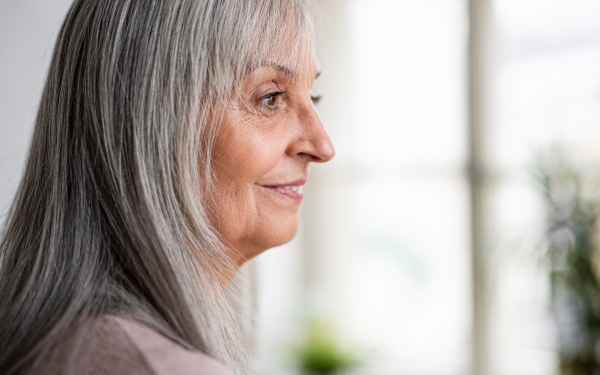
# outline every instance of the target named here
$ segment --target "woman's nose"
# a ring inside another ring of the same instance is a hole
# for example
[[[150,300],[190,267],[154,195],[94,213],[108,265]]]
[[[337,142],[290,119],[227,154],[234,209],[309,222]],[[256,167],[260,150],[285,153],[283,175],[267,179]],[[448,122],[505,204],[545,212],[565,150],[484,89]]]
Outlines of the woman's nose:
[[[311,102],[305,109],[298,114],[299,136],[289,146],[287,151],[290,156],[297,155],[305,155],[310,157],[310,161],[324,163],[332,159],[335,155],[334,147],[329,136],[325,130],[317,112]]]

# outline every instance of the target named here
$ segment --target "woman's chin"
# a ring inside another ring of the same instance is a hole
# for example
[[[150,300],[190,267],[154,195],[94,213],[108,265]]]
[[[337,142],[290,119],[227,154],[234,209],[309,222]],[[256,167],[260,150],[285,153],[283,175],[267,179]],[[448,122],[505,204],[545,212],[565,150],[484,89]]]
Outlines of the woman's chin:
[[[275,231],[270,231],[267,233],[254,239],[250,242],[238,247],[237,254],[238,252],[238,258],[237,262],[238,266],[242,266],[247,261],[272,248],[280,246],[288,243],[296,236],[298,229],[298,220],[297,217],[293,220],[290,223],[283,228],[280,224]],[[275,225],[270,228],[275,228]]]

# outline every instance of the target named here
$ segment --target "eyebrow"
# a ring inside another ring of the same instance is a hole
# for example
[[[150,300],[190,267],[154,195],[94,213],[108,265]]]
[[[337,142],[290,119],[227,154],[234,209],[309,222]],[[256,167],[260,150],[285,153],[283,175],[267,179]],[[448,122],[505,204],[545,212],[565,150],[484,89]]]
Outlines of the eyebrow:
[[[267,63],[263,65],[265,65],[273,68],[294,79],[298,76],[296,72],[290,68],[287,67],[276,63],[270,62]]]
[[[298,74],[292,69],[288,67],[272,62],[266,62],[260,65],[265,66],[267,66],[275,69],[281,72],[285,75],[289,77],[294,79],[297,78]],[[321,74],[321,71],[318,71],[316,74],[314,79],[318,78]]]

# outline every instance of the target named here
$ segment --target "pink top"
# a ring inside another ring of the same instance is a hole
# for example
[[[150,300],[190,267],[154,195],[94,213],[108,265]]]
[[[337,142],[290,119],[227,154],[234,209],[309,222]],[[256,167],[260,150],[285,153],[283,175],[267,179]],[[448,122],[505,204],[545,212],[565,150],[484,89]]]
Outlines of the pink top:
[[[78,345],[74,347],[75,339],[71,337],[57,346],[48,360],[42,362],[43,373],[51,375],[72,374],[110,375],[233,375],[233,373],[221,364],[204,354],[188,350],[150,328],[136,321],[110,315],[106,315],[97,319],[86,325],[83,335],[77,341]]]

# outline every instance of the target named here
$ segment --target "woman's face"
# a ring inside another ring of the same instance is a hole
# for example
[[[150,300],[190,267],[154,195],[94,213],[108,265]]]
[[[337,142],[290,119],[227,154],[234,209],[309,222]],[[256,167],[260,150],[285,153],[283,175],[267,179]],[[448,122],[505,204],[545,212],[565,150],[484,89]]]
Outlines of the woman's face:
[[[312,101],[310,88],[318,74],[317,62],[313,57],[307,67],[297,68],[278,61],[266,61],[248,75],[242,83],[240,93],[227,105],[219,127],[213,154],[214,198],[210,210],[213,222],[229,248],[234,259],[238,265],[267,249],[285,243],[294,237],[298,224],[298,211],[303,198],[302,186],[308,179],[308,167],[311,162],[328,162],[334,155],[334,149],[330,139],[323,127]]]

